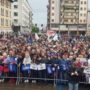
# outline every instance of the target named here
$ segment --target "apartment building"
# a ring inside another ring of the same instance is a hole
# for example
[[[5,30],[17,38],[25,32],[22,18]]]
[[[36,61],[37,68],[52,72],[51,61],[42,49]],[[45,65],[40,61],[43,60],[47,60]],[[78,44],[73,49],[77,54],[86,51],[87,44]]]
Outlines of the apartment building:
[[[47,18],[48,16],[47,21],[47,23],[48,29],[53,30],[57,30],[61,32],[62,34],[64,33],[73,34],[71,35],[76,34],[85,34],[87,31],[87,14],[88,4],[88,0],[49,0],[48,8],[47,9],[48,13]]]
[[[14,28],[13,27],[14,31],[18,32],[16,31],[19,31],[25,33],[26,32],[30,32],[32,28],[32,9],[28,1],[29,0],[14,0],[14,3],[12,5],[12,16],[11,14],[12,18],[12,24]]]
[[[87,26],[87,35],[90,36],[90,10],[88,10],[88,15]]]
[[[60,0],[48,0],[49,4],[47,6],[47,25],[48,29],[51,29],[58,30],[58,26],[60,21],[59,18],[60,15],[59,14],[60,10],[59,12],[60,8]]]
[[[12,0],[0,0],[0,32],[11,32],[12,28],[11,30],[11,4]]]

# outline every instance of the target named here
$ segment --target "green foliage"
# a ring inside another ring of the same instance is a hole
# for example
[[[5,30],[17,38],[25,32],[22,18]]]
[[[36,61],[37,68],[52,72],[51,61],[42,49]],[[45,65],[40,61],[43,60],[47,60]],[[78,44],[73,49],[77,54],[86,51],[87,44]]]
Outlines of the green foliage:
[[[32,29],[32,33],[39,33],[39,28],[35,26],[33,26]]]

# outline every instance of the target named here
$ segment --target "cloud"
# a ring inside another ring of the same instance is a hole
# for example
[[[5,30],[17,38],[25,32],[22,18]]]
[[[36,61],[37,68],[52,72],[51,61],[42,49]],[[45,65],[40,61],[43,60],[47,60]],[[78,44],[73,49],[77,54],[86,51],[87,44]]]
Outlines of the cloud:
[[[31,6],[33,11],[33,22],[38,24],[40,27],[40,24],[46,24],[47,22],[47,9],[46,5],[47,7],[48,0],[29,0]]]

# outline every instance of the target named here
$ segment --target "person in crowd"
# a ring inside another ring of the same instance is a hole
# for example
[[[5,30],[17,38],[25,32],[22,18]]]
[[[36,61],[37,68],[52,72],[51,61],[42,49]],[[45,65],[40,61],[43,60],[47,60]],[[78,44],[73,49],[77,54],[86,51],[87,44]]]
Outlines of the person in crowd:
[[[2,57],[3,63],[4,70],[3,68],[4,72],[5,73],[3,73],[5,77],[8,77],[3,81],[7,82],[8,80],[9,70],[8,66],[9,62],[8,60],[8,56],[6,52],[3,53],[3,59]]]
[[[9,55],[7,59],[8,59],[9,65],[8,63],[9,71],[9,77],[16,77],[17,75],[17,58],[15,54],[15,51],[14,50],[10,50],[9,53]],[[10,78],[9,82],[12,83],[14,83],[16,80],[16,78]]]
[[[2,60],[3,56],[2,58],[2,52],[0,50],[0,77],[4,76],[3,75],[3,58]],[[3,82],[3,80],[4,79],[0,78],[0,82]]]
[[[73,63],[73,65],[71,69],[68,73],[69,77],[68,79],[69,83],[69,90],[78,90],[79,84],[79,73],[77,69]]]
[[[25,78],[24,82],[27,83],[29,82],[29,79],[28,79],[30,72],[30,65],[32,61],[30,55],[31,54],[27,51],[25,51],[25,56],[23,60],[23,66],[24,64],[23,69],[24,77],[28,77],[26,78]]]
[[[16,36],[8,33],[9,34],[2,35],[4,34],[0,34],[0,65],[2,68],[2,69],[6,67],[6,64],[9,64],[7,65],[8,69],[5,71],[2,70],[2,74],[4,73],[8,73],[7,76],[10,77],[14,77],[19,75],[20,74],[16,75],[17,73],[17,69],[20,71],[18,72],[22,74],[27,77],[30,71],[30,69],[27,74],[25,70],[23,74],[22,71],[22,65],[27,66],[29,64],[34,63],[37,67],[37,63],[38,65],[42,63],[48,64],[46,65],[47,72],[45,73],[49,75],[48,76],[50,79],[53,75],[52,70],[52,65],[48,65],[49,64],[59,64],[60,69],[57,71],[61,73],[60,74],[64,72],[66,73],[69,72],[70,64],[71,62],[71,65],[75,62],[76,67],[81,71],[80,67],[84,69],[86,66],[87,61],[89,66],[90,66],[90,47],[90,42],[89,38],[85,37],[85,39],[78,36],[72,37],[68,37],[68,35],[65,35],[61,36],[61,39],[57,41],[53,41],[53,40],[48,41],[48,36],[47,36],[44,34],[39,37],[39,40],[36,41],[34,35],[30,33],[26,34],[24,34]],[[31,77],[38,77],[37,72],[36,74],[37,69],[35,67],[35,70],[31,70]],[[61,77],[61,76],[57,78],[64,79],[68,79],[67,76],[68,75],[62,75],[65,77]],[[19,66],[21,67],[16,69],[17,66]],[[13,71],[11,67],[15,67],[13,69]],[[0,72],[1,74],[1,70],[0,68]],[[3,63],[4,65],[4,66],[2,65]],[[55,65],[53,65],[54,68]],[[8,71],[9,69],[9,73]]]

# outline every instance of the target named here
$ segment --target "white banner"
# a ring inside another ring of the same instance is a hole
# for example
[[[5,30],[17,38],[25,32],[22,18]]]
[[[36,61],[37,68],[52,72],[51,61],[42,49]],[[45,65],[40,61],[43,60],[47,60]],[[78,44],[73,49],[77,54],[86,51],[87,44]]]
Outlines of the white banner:
[[[35,64],[31,64],[30,67],[32,70],[37,70],[37,65]]]
[[[30,69],[35,70],[45,70],[46,69],[46,65],[44,64],[37,64],[39,65],[35,64],[31,64],[30,67]]]
[[[84,70],[85,75],[86,74],[90,74],[90,67],[86,67]]]
[[[46,69],[46,65],[44,64],[39,64],[38,66],[37,64],[38,70],[45,70]]]
[[[90,83],[90,76],[89,78],[89,85]]]

